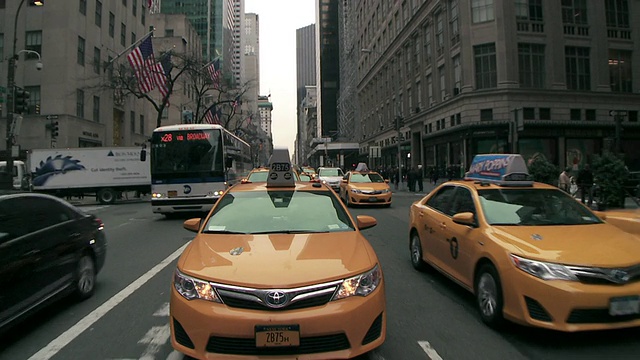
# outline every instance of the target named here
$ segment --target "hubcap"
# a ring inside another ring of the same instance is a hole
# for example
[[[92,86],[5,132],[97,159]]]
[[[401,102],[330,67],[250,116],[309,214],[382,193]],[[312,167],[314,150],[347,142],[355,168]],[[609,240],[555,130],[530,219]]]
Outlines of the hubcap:
[[[91,292],[93,288],[94,284],[94,269],[92,260],[88,256],[84,256],[80,261],[79,266],[79,271],[78,288],[81,293],[85,294]]]
[[[497,305],[497,287],[494,279],[489,273],[485,273],[481,275],[478,287],[478,300],[480,308],[483,314],[487,317],[492,317],[495,313]]]
[[[411,248],[412,256],[412,260],[414,264],[418,264],[419,263],[421,259],[421,255],[420,246],[418,238],[414,236],[412,239],[412,244]]]

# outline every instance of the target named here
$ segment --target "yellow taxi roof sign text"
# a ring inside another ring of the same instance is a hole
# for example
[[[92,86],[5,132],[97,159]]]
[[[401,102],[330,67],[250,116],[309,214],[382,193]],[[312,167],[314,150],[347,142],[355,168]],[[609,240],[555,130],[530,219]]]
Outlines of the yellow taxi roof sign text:
[[[291,164],[289,154],[288,148],[284,147],[274,148],[268,164],[269,172],[267,180],[267,187],[291,187],[295,186],[295,177],[293,173],[294,170]]]
[[[474,158],[470,166],[469,170],[465,175],[465,180],[472,180],[492,183],[504,186],[530,186],[534,183],[529,174],[524,158],[519,154],[477,154]]]

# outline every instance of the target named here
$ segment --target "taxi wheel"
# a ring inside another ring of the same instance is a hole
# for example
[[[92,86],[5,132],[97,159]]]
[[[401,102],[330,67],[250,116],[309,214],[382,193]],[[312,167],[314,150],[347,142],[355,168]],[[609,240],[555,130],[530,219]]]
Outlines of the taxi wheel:
[[[426,263],[423,260],[423,255],[422,248],[419,236],[415,231],[411,234],[410,241],[410,249],[411,261],[412,265],[416,270],[421,271],[425,271],[427,267]]]
[[[493,265],[489,264],[484,264],[479,270],[476,277],[475,286],[475,291],[477,303],[482,321],[492,327],[496,328],[503,324],[504,320],[503,313],[503,301],[502,292],[499,275]]]
[[[96,278],[96,272],[94,260],[89,254],[84,253],[78,262],[76,269],[75,286],[75,294],[78,299],[83,300],[92,296],[95,290]]]

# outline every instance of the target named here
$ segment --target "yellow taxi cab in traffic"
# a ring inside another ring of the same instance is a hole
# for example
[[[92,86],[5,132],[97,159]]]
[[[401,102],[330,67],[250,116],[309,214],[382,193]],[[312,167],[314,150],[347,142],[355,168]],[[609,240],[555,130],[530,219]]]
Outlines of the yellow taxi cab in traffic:
[[[634,209],[614,209],[603,211],[596,211],[596,215],[597,214],[608,223],[612,224],[625,231],[636,235],[640,236],[640,209],[636,208]]]
[[[179,258],[171,286],[170,305],[171,342],[174,349],[190,357],[201,359],[275,358],[280,359],[347,359],[366,353],[380,346],[386,338],[386,308],[383,273],[376,252],[360,231],[378,224],[374,217],[362,215],[353,218],[332,189],[319,182],[295,182],[287,149],[275,149],[269,163],[269,174],[267,182],[236,184],[223,195],[205,219],[194,218],[184,221],[184,228],[198,233]]]
[[[482,320],[489,325],[498,327],[505,319],[524,325],[566,331],[622,328],[640,326],[640,238],[603,221],[593,211],[556,187],[531,181],[523,158],[516,154],[486,154],[476,156],[464,180],[444,182],[426,196],[412,204],[410,209],[409,244],[412,265],[420,271],[428,264],[443,273],[474,294]]]
[[[242,182],[266,182],[270,171],[270,169],[266,167],[259,167],[251,170],[245,179],[242,179]],[[301,181],[298,172],[292,170],[291,172],[294,177],[296,181]]]
[[[344,176],[340,184],[339,193],[340,198],[349,206],[358,205],[382,205],[386,207],[390,207],[392,200],[392,192],[388,180],[385,180],[379,173],[369,170],[365,163],[359,163],[355,170],[347,172]]]

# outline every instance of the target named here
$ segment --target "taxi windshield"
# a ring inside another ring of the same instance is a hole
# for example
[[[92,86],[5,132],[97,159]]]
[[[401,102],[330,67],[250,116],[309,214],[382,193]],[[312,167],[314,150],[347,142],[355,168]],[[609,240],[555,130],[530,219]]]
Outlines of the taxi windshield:
[[[208,233],[218,232],[251,234],[268,233],[310,233],[355,231],[355,227],[337,197],[330,192],[322,191],[265,190],[263,191],[237,191],[228,193],[220,199],[218,204],[204,228],[203,232]]]
[[[384,180],[381,175],[380,175],[376,173],[364,173],[360,174],[352,174],[349,180],[353,183],[382,183],[385,181]]]
[[[486,221],[491,225],[518,225],[522,226],[543,225],[574,225],[595,224],[603,223],[596,215],[563,191],[556,189],[494,189],[478,190],[480,202]]]
[[[269,172],[267,171],[254,171],[249,174],[248,179],[249,181],[254,182],[266,182],[268,177]]]
[[[321,168],[320,170],[319,168],[318,176],[322,177],[325,176],[338,176],[342,177],[344,175],[341,169],[337,168]]]

